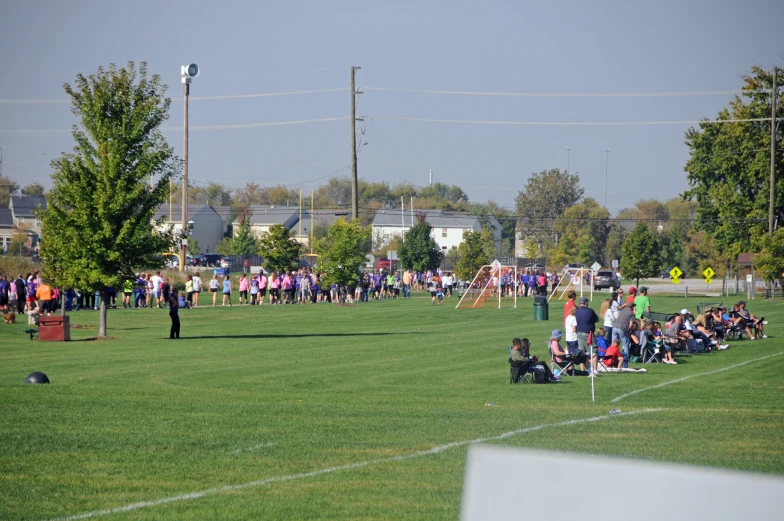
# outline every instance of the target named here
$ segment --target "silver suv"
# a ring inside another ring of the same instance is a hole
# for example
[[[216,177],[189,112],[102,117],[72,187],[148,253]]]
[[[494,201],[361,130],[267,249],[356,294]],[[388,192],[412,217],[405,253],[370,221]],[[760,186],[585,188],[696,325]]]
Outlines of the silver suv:
[[[607,270],[602,270],[597,272],[596,276],[594,278],[594,290],[598,290],[604,288],[609,288],[615,291],[620,287],[620,282],[616,276],[615,272]]]

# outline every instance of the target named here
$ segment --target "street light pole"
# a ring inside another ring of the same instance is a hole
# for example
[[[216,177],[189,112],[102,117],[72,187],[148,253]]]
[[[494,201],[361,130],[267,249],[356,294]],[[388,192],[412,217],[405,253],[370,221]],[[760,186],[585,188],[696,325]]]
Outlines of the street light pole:
[[[568,146],[564,148],[567,150],[567,172],[570,173],[571,173],[570,164],[570,152],[572,148],[573,147]]]
[[[603,150],[606,156],[605,165],[605,170],[604,193],[604,207],[607,208],[607,189],[608,169],[608,165],[610,148],[604,148]]]
[[[180,236],[181,242],[179,260],[179,271],[183,272],[185,269],[187,226],[188,179],[188,148],[189,126],[189,107],[188,103],[191,80],[199,75],[199,67],[194,63],[185,66],[181,66],[181,72],[184,96],[184,135],[183,168],[182,201],[181,228]]]

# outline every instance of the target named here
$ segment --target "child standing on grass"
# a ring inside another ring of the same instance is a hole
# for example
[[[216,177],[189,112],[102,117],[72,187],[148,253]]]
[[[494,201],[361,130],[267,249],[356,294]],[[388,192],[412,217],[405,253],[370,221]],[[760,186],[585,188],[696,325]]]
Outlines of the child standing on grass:
[[[249,287],[248,280],[245,273],[242,273],[239,282],[239,304],[242,305],[244,300],[245,305],[249,303],[248,298],[248,293]]]
[[[232,304],[231,299],[231,283],[230,276],[226,275],[223,284],[223,298],[222,305],[226,305],[227,298],[230,308]]]
[[[217,294],[219,287],[218,275],[215,274],[209,283],[209,288],[212,295],[212,304],[215,308],[217,299]]]

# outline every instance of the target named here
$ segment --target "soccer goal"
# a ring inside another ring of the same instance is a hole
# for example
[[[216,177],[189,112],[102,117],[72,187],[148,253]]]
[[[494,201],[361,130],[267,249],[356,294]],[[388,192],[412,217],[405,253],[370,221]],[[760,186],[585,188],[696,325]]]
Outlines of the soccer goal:
[[[557,300],[563,300],[569,289],[574,289],[582,298],[584,288],[587,284],[590,294],[589,300],[593,300],[594,273],[592,269],[586,268],[569,268],[565,270],[557,289],[550,294],[548,301],[554,297],[557,292],[561,292]],[[588,280],[586,281],[586,276]]]
[[[493,264],[482,266],[477,273],[470,284],[465,288],[455,309],[473,309],[482,307],[488,300],[493,303],[497,302],[498,308],[501,309],[502,305],[502,281],[504,276],[509,274],[511,280],[514,308],[516,308],[517,292],[517,267],[510,265],[503,265],[499,263],[493,263]]]

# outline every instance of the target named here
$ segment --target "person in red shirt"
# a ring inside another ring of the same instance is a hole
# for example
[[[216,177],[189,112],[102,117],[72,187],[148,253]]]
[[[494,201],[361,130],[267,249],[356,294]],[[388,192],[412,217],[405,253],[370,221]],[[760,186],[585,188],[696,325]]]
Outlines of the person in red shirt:
[[[576,308],[575,300],[576,296],[576,292],[573,290],[569,290],[567,294],[568,299],[565,305],[564,310],[564,324],[569,315],[571,308]]]
[[[619,347],[621,340],[616,338],[613,342],[607,349],[603,359],[604,366],[611,367],[621,368],[623,361],[623,356],[620,351]]]
[[[636,288],[632,286],[632,287],[629,288],[629,296],[626,301],[626,306],[628,309],[629,305],[629,304],[633,303],[636,296],[637,292]]]

